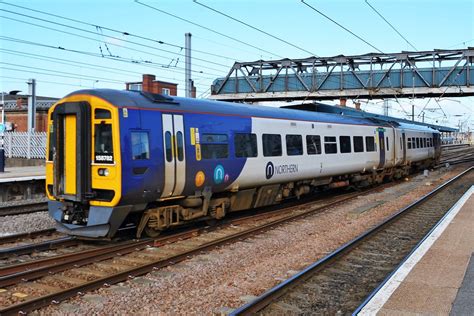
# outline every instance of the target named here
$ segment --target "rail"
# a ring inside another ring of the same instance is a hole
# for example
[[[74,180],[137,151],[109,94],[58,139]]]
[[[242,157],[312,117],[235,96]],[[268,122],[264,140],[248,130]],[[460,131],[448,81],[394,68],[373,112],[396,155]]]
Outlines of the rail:
[[[321,313],[340,313],[345,314],[353,311],[359,304],[352,306],[354,300],[361,299],[360,302],[372,292],[360,294],[357,299],[347,297],[347,295],[354,295],[351,291],[358,291],[357,285],[360,286],[360,282],[374,282],[374,280],[368,280],[356,279],[362,275],[353,276],[353,269],[358,270],[354,266],[357,260],[353,261],[349,257],[352,251],[360,257],[363,252],[363,243],[369,240],[378,233],[386,233],[385,229],[390,228],[390,226],[398,221],[405,215],[414,214],[410,211],[430,200],[440,192],[469,173],[473,171],[474,167],[470,167],[459,175],[440,186],[415,202],[396,213],[380,224],[353,240],[340,247],[330,254],[314,263],[295,275],[271,289],[255,299],[232,312],[231,315],[246,315],[258,313],[265,314],[265,309],[282,298],[289,296],[292,291],[309,280],[316,277],[319,272],[322,276],[325,271],[330,271],[324,275],[326,280],[333,278],[335,283],[341,279],[335,279],[336,272],[339,271],[338,277],[346,273],[353,278],[346,282],[352,282],[355,286],[349,286],[345,282],[343,287],[341,283],[336,284],[340,289],[335,291],[332,303],[333,310],[326,310],[318,311]],[[403,242],[404,234],[397,235],[397,230],[393,229],[388,235],[398,243]],[[384,278],[381,281],[394,269],[384,272],[385,266],[381,266],[380,262],[375,262],[377,266],[373,268],[383,274]],[[336,263],[341,262],[342,257],[347,263],[354,265],[345,272],[342,266],[336,266]],[[346,310],[340,306],[347,303],[354,309]],[[370,273],[363,276],[366,278],[374,278],[378,274]],[[412,250],[397,263],[403,262]],[[277,311],[271,309],[267,313],[277,313]],[[365,265],[370,265],[370,260],[365,260]],[[305,310],[301,310],[294,308],[300,313],[305,313]],[[324,293],[318,292],[319,297],[324,297]],[[311,313],[318,313],[317,309],[313,309]],[[372,248],[371,252],[377,254],[377,251]],[[316,288],[314,286],[311,291],[316,292]],[[339,305],[339,300],[346,301]],[[468,182],[472,185],[472,179]],[[324,285],[328,288],[332,285]],[[326,299],[331,300],[331,298],[325,297]],[[359,253],[354,252],[359,249]],[[436,226],[436,223],[430,227]],[[285,313],[280,310],[279,313]],[[424,234],[422,240],[426,234]]]
[[[197,244],[195,239],[183,236],[178,237],[179,242],[185,242],[189,238],[193,243],[191,249],[178,248],[176,253],[167,253],[171,250],[164,250],[165,254],[156,259],[132,268],[102,277],[59,291],[0,308],[0,315],[14,315],[27,312],[76,295],[91,290],[99,288],[107,284],[114,284],[149,272],[153,270],[169,266],[190,258],[190,257],[226,244],[244,239],[277,227],[285,223],[306,217],[343,203],[360,196],[360,192],[355,192],[336,198],[322,206],[313,206],[314,201],[278,210],[242,218],[238,218],[227,223],[230,234],[225,233],[221,230],[216,231],[211,229],[210,234],[216,233],[209,241],[205,240]],[[2,273],[0,280],[1,286],[11,285],[18,280],[33,280],[46,274],[52,276],[55,272],[73,269],[94,262],[110,258],[117,252],[121,254],[117,259],[122,258],[124,253],[129,253],[135,248],[140,249],[150,241],[145,241],[120,250],[114,249],[88,256],[73,256],[62,262],[56,262],[57,266],[50,266],[51,262],[31,271],[25,271],[26,266],[14,267],[10,270],[13,274]],[[248,222],[250,228],[236,231],[234,224]],[[167,245],[165,240],[159,239],[153,243],[160,247],[156,248],[158,252]],[[266,222],[271,215],[282,215],[278,219]],[[256,218],[263,219],[263,224],[255,227]],[[305,205],[313,207],[306,210],[300,210]],[[379,187],[364,191],[369,192],[380,189]],[[290,208],[293,212],[288,215],[287,213]]]

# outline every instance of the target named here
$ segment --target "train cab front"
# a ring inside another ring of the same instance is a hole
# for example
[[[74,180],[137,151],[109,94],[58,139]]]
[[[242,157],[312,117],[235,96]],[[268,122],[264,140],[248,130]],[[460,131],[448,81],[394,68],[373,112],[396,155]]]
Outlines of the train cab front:
[[[129,213],[122,207],[118,206],[121,195],[121,177],[118,109],[99,97],[87,94],[73,94],[61,100],[50,109],[48,116],[48,137],[46,171],[46,183],[49,213],[57,223],[57,230],[73,235],[89,238],[109,238],[113,236],[121,224],[120,213]]]

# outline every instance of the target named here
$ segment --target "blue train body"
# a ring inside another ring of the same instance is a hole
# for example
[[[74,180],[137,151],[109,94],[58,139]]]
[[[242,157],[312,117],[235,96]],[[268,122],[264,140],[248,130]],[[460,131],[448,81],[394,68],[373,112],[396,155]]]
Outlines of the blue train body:
[[[144,231],[153,236],[165,229],[198,219],[221,218],[229,212],[275,204],[285,199],[327,188],[352,185],[363,186],[382,181],[386,178],[406,176],[412,169],[428,166],[440,158],[439,135],[435,130],[413,125],[390,124],[371,120],[319,113],[232,103],[161,96],[142,92],[105,90],[79,90],[60,100],[50,111],[47,168],[47,193],[50,200],[50,212],[62,230],[74,235],[98,238],[112,238],[120,227],[136,224],[138,236]]]

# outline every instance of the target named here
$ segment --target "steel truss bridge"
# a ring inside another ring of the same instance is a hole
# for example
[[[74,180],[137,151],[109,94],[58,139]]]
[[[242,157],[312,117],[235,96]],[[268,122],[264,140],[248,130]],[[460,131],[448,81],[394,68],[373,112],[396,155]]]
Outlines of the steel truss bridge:
[[[253,62],[236,62],[226,76],[215,80],[211,88],[211,99],[237,101],[311,100],[322,100],[342,98],[356,99],[445,97],[474,96],[474,47],[460,50],[439,50],[416,52],[405,52],[389,54],[380,54],[372,53],[355,56],[313,57],[303,59],[261,60]]]

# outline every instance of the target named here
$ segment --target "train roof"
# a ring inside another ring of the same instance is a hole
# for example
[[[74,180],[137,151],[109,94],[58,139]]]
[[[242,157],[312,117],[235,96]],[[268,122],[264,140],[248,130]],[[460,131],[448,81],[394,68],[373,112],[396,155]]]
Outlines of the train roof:
[[[305,111],[296,110],[265,106],[254,105],[202,99],[196,99],[166,96],[137,91],[106,89],[86,89],[76,91],[68,95],[69,96],[81,94],[92,95],[105,100],[113,105],[119,107],[153,109],[173,111],[201,113],[213,113],[223,115],[231,115],[247,117],[254,117],[309,121],[318,122],[360,125],[366,125],[386,127],[399,126],[396,122],[387,122],[369,118],[359,118],[333,114]],[[410,126],[410,129],[420,129],[420,126]]]

